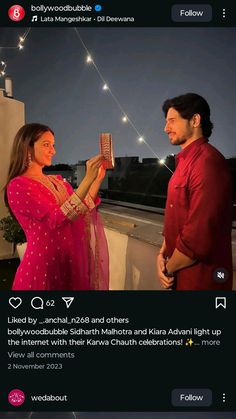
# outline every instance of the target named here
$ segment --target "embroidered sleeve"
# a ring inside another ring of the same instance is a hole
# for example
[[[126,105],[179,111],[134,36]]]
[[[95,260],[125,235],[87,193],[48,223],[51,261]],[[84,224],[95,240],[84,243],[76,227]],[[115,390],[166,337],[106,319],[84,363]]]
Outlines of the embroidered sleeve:
[[[50,192],[44,193],[38,189],[37,185],[32,185],[29,181],[19,177],[17,177],[10,182],[7,188],[7,192],[9,205],[16,218],[21,217],[26,217],[33,220],[43,221],[47,222],[50,229],[54,229],[70,222],[83,215],[88,209],[86,205],[85,205],[74,192],[60,207],[57,203],[52,201]]]
[[[85,198],[84,201],[84,202],[90,211],[94,209],[96,206],[90,194],[88,193]]]
[[[98,196],[94,201],[93,199],[90,194],[91,193],[88,193],[82,202],[83,203],[85,204],[86,208],[82,208],[81,204],[79,207],[79,211],[80,209],[82,213],[85,212],[87,206],[87,208],[90,212],[91,211],[99,205],[101,201],[101,200]],[[68,192],[71,194],[74,192],[75,196],[75,201],[77,197],[79,198],[79,202],[81,203],[81,201],[79,197],[74,190],[70,184],[71,183],[69,183],[59,175],[57,175],[57,178],[62,181],[63,181],[66,187]],[[68,205],[66,205],[66,211],[68,211]],[[66,214],[64,211],[65,209],[63,206],[62,211]]]
[[[60,208],[64,215],[70,219],[70,220],[74,220],[77,219],[79,214],[83,214],[87,211],[87,207],[86,206],[80,199],[76,193],[73,193],[63,204]]]
[[[89,193],[88,193],[85,198],[83,202],[87,205],[88,209],[91,211],[98,206],[101,202],[101,199],[98,195],[94,201],[93,199]]]

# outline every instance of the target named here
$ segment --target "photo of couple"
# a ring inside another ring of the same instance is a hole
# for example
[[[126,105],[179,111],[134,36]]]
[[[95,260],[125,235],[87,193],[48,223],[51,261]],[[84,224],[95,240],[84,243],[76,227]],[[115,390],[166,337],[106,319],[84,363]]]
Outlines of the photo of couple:
[[[99,209],[102,201],[101,186],[107,177],[104,156],[98,153],[85,160],[84,173],[75,187],[60,174],[51,174],[44,170],[52,165],[52,158],[56,158],[57,144],[53,127],[40,122],[23,123],[18,120],[11,133],[8,158],[4,158],[4,169],[1,177],[3,213],[7,211],[17,221],[24,232],[27,244],[23,258],[17,267],[11,289],[16,291],[23,290],[101,290],[126,289],[181,290],[233,290],[232,232],[233,212],[233,181],[227,160],[218,148],[219,142],[209,141],[215,130],[214,104],[210,103],[211,94],[203,81],[199,81],[197,91],[193,89],[193,76],[189,82],[185,82],[177,89],[174,85],[174,78],[170,77],[172,87],[166,96],[162,90],[162,100],[155,111],[156,118],[160,119],[158,136],[167,135],[160,147],[167,147],[168,153],[172,146],[178,146],[172,169],[159,155],[158,160],[168,175],[167,189],[163,208],[164,216],[161,226],[154,220],[154,225],[158,226],[158,240],[151,243],[151,249],[146,246],[144,253],[127,250],[117,239],[116,248],[111,246],[111,233],[105,228]],[[124,262],[121,258],[122,250],[125,255],[126,271],[124,285],[118,284]],[[15,100],[5,90],[2,99],[4,103]],[[115,135],[118,152],[125,148],[125,143],[119,144],[118,130]],[[148,140],[140,136],[139,141],[149,146]],[[59,152],[66,147],[60,140],[58,144]],[[118,30],[114,30],[114,42],[117,42]],[[152,29],[157,36],[164,30]],[[105,131],[104,121],[101,129],[96,132]],[[110,132],[113,126],[106,121]],[[121,39],[127,39],[123,30]],[[46,123],[51,122],[49,117],[45,117]],[[88,146],[87,157],[92,147]],[[145,33],[146,41],[151,38]],[[4,142],[4,132],[0,139]],[[144,260],[140,269],[142,256]]]

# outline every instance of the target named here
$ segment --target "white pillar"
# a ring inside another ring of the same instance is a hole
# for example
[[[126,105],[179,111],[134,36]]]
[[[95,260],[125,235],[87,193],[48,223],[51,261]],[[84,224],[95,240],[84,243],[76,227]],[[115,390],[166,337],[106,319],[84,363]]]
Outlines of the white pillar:
[[[5,184],[7,176],[9,166],[10,156],[12,146],[15,134],[21,126],[25,124],[25,114],[24,103],[21,102],[9,97],[4,96],[4,90],[0,88],[0,219],[9,214],[4,204],[2,188]],[[2,239],[2,232],[0,232],[0,259],[7,258],[12,255],[12,245],[11,245]]]

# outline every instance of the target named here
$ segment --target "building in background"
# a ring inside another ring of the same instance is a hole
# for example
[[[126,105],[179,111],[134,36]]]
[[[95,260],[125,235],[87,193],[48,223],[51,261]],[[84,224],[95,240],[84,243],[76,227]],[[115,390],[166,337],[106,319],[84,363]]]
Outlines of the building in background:
[[[25,122],[25,108],[24,104],[13,97],[12,82],[10,78],[6,76],[5,83],[5,89],[0,89],[0,219],[8,215],[8,211],[4,203],[4,197],[2,189],[6,182],[9,165],[11,149],[15,135],[18,130]],[[12,254],[12,245],[3,240],[2,236],[2,232],[0,232],[0,259],[9,258]]]

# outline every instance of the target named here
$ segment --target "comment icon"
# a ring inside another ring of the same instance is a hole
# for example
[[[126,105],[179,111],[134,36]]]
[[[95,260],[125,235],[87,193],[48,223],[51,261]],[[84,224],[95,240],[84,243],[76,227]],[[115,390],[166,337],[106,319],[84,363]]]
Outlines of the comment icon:
[[[35,297],[31,299],[31,304],[32,308],[36,310],[43,309],[44,309],[44,302],[42,298],[38,296]]]

